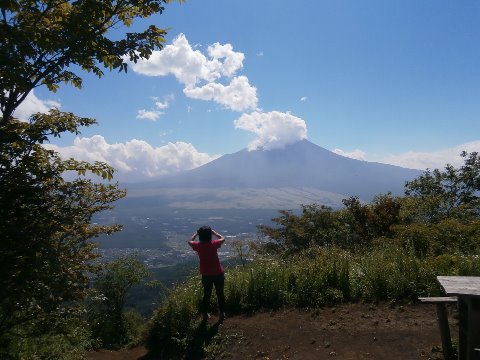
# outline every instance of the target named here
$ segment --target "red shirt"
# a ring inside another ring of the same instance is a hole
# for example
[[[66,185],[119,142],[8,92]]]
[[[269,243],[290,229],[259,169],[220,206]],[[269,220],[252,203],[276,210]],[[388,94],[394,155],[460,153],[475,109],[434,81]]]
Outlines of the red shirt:
[[[217,250],[221,245],[223,241],[217,240],[213,240],[210,242],[190,242],[192,249],[197,252],[200,260],[200,273],[207,276],[214,275],[219,275],[225,272],[219,260]]]

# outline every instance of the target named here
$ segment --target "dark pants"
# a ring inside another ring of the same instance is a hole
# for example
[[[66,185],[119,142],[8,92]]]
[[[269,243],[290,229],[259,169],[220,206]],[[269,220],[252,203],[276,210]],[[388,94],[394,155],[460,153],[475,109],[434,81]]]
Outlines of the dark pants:
[[[224,282],[225,278],[223,273],[219,275],[206,276],[202,276],[202,282],[204,293],[202,304],[202,308],[201,310],[205,315],[208,311],[209,303],[212,291],[213,285],[215,285],[215,289],[217,297],[219,312],[224,312],[225,299],[224,292]]]

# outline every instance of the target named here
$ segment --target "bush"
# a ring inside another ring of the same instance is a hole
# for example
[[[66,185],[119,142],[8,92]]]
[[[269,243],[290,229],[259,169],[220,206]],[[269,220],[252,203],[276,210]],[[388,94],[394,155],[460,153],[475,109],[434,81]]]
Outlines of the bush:
[[[58,327],[56,334],[48,334],[34,336],[30,335],[30,331],[29,326],[24,326],[20,329],[15,329],[20,336],[15,336],[10,343],[9,349],[9,353],[0,353],[2,359],[19,360],[23,359],[34,360],[77,360],[84,359],[85,352],[92,347],[91,339],[87,324],[77,319],[69,319],[62,323],[57,323],[54,325]]]
[[[201,291],[200,281],[192,278],[186,283],[172,290],[165,302],[155,311],[147,327],[147,336],[146,343],[147,347],[152,353],[160,355],[163,358],[173,354],[185,353],[188,343],[192,340],[196,327],[199,323],[198,314],[199,305],[201,300]]]

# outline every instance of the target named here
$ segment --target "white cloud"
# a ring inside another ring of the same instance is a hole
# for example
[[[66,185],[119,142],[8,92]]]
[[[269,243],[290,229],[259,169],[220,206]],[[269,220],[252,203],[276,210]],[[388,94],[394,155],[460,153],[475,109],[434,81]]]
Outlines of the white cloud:
[[[160,117],[160,116],[164,114],[163,112],[152,110],[141,109],[140,111],[139,109],[136,118],[139,119],[144,119],[152,121],[157,121]]]
[[[166,113],[158,110],[165,110],[170,106],[170,102],[174,100],[174,94],[170,94],[165,96],[164,97],[164,102],[160,101],[158,97],[153,97],[151,98],[154,102],[155,109],[148,110],[144,109],[138,110],[136,118],[139,119],[144,119],[153,121],[157,121],[160,117]]]
[[[102,161],[107,163],[116,168],[115,179],[123,181],[144,181],[181,171],[191,169],[202,165],[213,160],[217,156],[211,156],[205,153],[199,152],[192,144],[183,142],[177,142],[158,147],[153,147],[145,141],[133,139],[124,143],[109,144],[101,135],[95,135],[90,138],[83,138],[77,137],[72,146],[61,147],[51,144],[46,147],[58,151],[63,158],[68,158],[73,157],[79,160],[90,161]]]
[[[259,51],[256,55],[259,57],[263,57],[264,56],[264,52],[263,51]]]
[[[347,152],[341,149],[334,149],[333,152],[337,154],[359,160],[370,161],[400,166],[402,167],[422,170],[439,168],[437,169],[443,169],[447,163],[457,167],[463,165],[464,160],[460,155],[461,151],[474,152],[480,152],[480,140],[471,142],[465,143],[454,147],[436,151],[428,152],[424,152],[408,151],[403,153],[397,154],[382,155],[370,156],[364,151],[357,149],[351,152]]]
[[[245,57],[243,53],[234,51],[232,45],[216,43],[207,47],[206,55],[199,50],[194,50],[183,33],[181,34],[161,51],[154,51],[148,60],[140,60],[136,63],[129,63],[134,72],[149,76],[166,76],[172,74],[185,86],[184,93],[187,97],[203,100],[214,101],[234,111],[241,111],[249,109],[255,109],[258,101],[256,88],[250,85],[247,76],[235,76],[236,72],[242,68]],[[160,101],[159,106],[166,105]],[[218,82],[223,79],[223,83]]]
[[[169,107],[169,103],[167,101],[161,102],[162,101],[159,101],[155,102],[155,104],[156,108],[161,109],[165,109]]]
[[[212,82],[224,75],[230,77],[243,66],[244,54],[239,52],[235,52],[230,44],[223,45],[216,43],[208,47],[207,51],[209,55],[210,59],[205,56],[200,50],[195,50],[192,48],[184,34],[181,34],[173,40],[172,44],[168,45],[161,51],[154,51],[148,60],[140,60],[136,63],[129,63],[134,72],[149,76],[165,76],[171,74],[175,76],[178,80],[186,86],[193,86],[200,81]]]
[[[27,120],[33,114],[39,112],[44,113],[48,112],[51,108],[60,108],[60,103],[52,100],[42,100],[36,97],[33,90],[32,90],[25,99],[15,111],[14,116],[22,120]]]
[[[233,48],[231,44],[227,44],[221,45],[218,42],[210,46],[209,46],[207,50],[210,57],[214,60],[211,62],[216,64],[220,59],[224,59],[223,63],[219,62],[217,66],[218,66],[218,71],[223,75],[228,77],[232,77],[236,72],[238,70],[243,67],[243,61],[245,57],[243,53],[233,51]]]
[[[461,151],[474,152],[480,152],[480,140],[470,142],[450,148],[432,152],[419,152],[411,151],[394,155],[387,155],[376,161],[404,167],[424,170],[428,168],[432,169],[436,168],[443,169],[447,163],[457,167],[463,164],[463,159],[460,155]]]
[[[219,83],[212,82],[200,87],[185,88],[184,91],[185,95],[191,98],[205,100],[212,100],[234,111],[242,111],[250,109],[255,109],[258,101],[256,93],[256,88],[250,85],[247,77],[243,76],[232,78],[231,84],[225,86]]]
[[[301,102],[305,102],[308,98],[305,96],[301,97],[300,100]]]
[[[262,148],[266,150],[276,148],[280,148],[284,146],[306,138],[307,134],[307,129],[305,121],[288,113],[273,111],[268,113],[260,112],[253,112],[249,114],[244,114],[238,119],[234,121],[235,127],[241,129],[254,133],[257,137],[252,142],[248,144],[248,149],[251,150]]]
[[[220,75],[209,70],[209,63],[206,57],[198,50],[193,50],[184,34],[180,34],[177,38],[175,38],[171,45],[167,45],[162,51],[153,51],[149,59],[140,60],[135,63],[129,63],[134,72],[149,76],[166,76],[172,74],[183,84],[193,86],[201,79],[212,81]]]
[[[363,150],[355,149],[355,150],[350,152],[346,152],[341,149],[340,149],[337,148],[332,151],[335,153],[342,156],[359,160],[366,160],[366,152],[362,151]]]

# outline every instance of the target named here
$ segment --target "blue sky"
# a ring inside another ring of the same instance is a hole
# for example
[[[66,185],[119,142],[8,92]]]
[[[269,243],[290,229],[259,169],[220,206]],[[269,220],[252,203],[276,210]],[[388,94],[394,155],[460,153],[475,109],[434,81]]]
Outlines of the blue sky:
[[[266,149],[281,146],[305,137],[318,145],[346,156],[416,168],[438,167],[448,162],[458,164],[460,150],[480,151],[480,1],[332,1],[245,1],[191,0],[182,4],[174,3],[167,6],[164,14],[134,24],[132,30],[140,30],[149,24],[170,28],[167,38],[168,51],[137,66],[130,67],[128,74],[108,73],[101,79],[85,74],[82,91],[65,85],[55,95],[42,88],[36,89],[19,115],[54,105],[83,116],[97,118],[99,125],[83,130],[81,138],[67,136],[54,142],[55,148],[66,156],[109,161],[118,169],[121,177],[131,180],[160,176],[200,165],[219,155],[235,152],[245,147]],[[111,36],[119,36],[125,29],[117,29]]]

